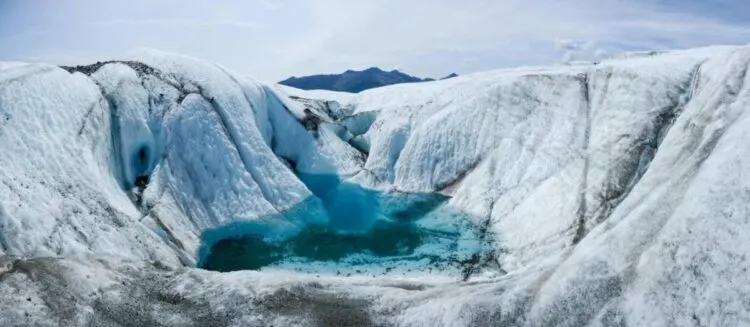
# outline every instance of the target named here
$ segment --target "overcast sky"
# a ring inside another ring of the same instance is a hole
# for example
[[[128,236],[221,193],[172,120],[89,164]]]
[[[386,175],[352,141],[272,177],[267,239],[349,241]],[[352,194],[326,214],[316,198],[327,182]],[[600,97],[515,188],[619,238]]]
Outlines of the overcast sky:
[[[0,0],[0,60],[44,61],[63,64],[84,63],[116,57],[141,46],[182,53],[220,63],[237,71],[268,81],[317,73],[333,73],[376,66],[386,69],[397,69],[422,77],[439,77],[455,71],[460,74],[519,65],[547,65],[569,60],[586,60],[627,51],[694,47],[715,44],[750,44],[750,0],[394,0],[215,0],[211,1],[147,0],[109,1],[61,0]]]

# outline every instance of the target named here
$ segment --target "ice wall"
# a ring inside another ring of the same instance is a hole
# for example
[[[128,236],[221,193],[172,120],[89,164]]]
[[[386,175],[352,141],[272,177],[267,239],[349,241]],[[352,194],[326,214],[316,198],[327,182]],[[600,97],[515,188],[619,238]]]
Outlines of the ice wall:
[[[4,69],[0,76],[3,125],[0,135],[3,149],[2,236],[3,252],[22,256],[79,251],[164,260],[180,260],[191,265],[201,244],[252,232],[271,238],[284,238],[295,234],[310,224],[327,224],[329,218],[322,201],[297,177],[298,173],[334,176],[351,167],[336,166],[336,149],[328,147],[304,126],[305,119],[326,119],[304,112],[296,103],[281,98],[272,88],[195,59],[147,50],[132,56],[131,60],[100,62],[89,66],[67,67],[22,64]]]

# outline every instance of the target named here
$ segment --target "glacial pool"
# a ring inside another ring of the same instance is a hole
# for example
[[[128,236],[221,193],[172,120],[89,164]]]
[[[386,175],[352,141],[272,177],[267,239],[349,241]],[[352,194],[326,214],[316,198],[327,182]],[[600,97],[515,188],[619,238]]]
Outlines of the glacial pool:
[[[286,270],[319,275],[352,276],[423,276],[428,273],[438,277],[465,279],[478,274],[495,273],[501,270],[494,261],[494,241],[477,222],[481,220],[454,209],[447,204],[448,197],[441,194],[422,194],[375,191],[350,183],[331,178],[306,178],[305,181],[315,180],[319,186],[324,179],[329,187],[310,187],[323,202],[326,210],[320,213],[306,211],[306,207],[297,208],[286,214],[289,220],[303,220],[299,216],[314,214],[326,214],[328,225],[309,225],[292,236],[279,239],[252,232],[252,228],[247,228],[248,232],[239,234],[235,231],[244,227],[235,225],[225,227],[232,230],[229,237],[216,236],[224,232],[220,229],[211,231],[206,237],[213,240],[198,264],[200,268],[223,272],[242,270]]]

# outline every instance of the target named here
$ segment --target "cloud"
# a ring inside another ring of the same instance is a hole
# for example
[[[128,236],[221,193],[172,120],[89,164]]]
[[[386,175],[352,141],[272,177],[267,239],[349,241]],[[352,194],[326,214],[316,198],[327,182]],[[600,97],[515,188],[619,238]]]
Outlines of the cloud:
[[[257,0],[253,1],[221,0],[214,2],[168,0],[158,1],[136,0],[106,1],[49,2],[45,7],[19,2],[0,13],[0,59],[21,59],[40,54],[93,53],[112,55],[142,46],[184,53],[214,61],[241,72],[269,80],[279,80],[292,75],[336,72],[373,66],[402,68],[406,72],[421,76],[443,76],[451,72],[465,73],[519,65],[544,65],[562,61],[593,60],[625,51],[634,51],[692,47],[720,43],[740,44],[750,42],[750,26],[749,5],[741,1],[705,0],[716,6],[697,0],[670,2],[650,0],[480,0],[456,1],[422,0]]]
[[[579,44],[575,41],[567,39],[556,39],[555,42],[555,49],[558,51],[576,51],[580,49],[580,48]]]
[[[15,40],[31,38],[34,37],[51,33],[54,30],[50,29],[39,29],[37,30],[30,30],[15,34],[7,35],[0,38],[0,42],[11,42]]]
[[[554,41],[555,49],[562,54],[560,63],[566,64],[575,61],[598,61],[606,57],[608,53],[604,48],[598,48],[596,42],[592,40],[586,41],[576,41],[568,39],[558,39]]]
[[[272,10],[278,10],[282,8],[283,8],[283,3],[282,5],[281,1],[275,0],[258,0],[258,1],[261,5],[267,9]]]
[[[214,20],[214,21],[190,19],[156,19],[134,20],[125,20],[120,19],[116,20],[98,21],[85,24],[88,26],[97,27],[97,26],[114,27],[141,26],[151,26],[155,27],[172,26],[184,26],[207,27],[222,26],[247,29],[256,29],[260,27],[257,23],[244,21],[236,21]]]
[[[398,1],[392,0],[347,2],[328,0],[309,0],[308,4],[314,14],[312,28],[289,47],[291,54],[284,58],[285,69],[300,71],[313,69],[335,71],[336,67],[373,64],[386,65],[398,61],[408,71],[424,75],[439,75],[455,68],[457,56],[481,58],[483,65],[477,69],[490,69],[504,66],[549,64],[558,61],[561,56],[570,60],[595,60],[606,54],[627,51],[702,46],[717,43],[743,43],[750,39],[749,20],[743,23],[728,22],[696,12],[672,10],[652,1],[581,0],[577,1],[537,0],[473,1],[456,2],[442,1]],[[351,62],[341,62],[340,57],[347,57]],[[549,43],[557,43],[556,48],[550,49]]]
[[[594,53],[594,55],[595,57],[600,59],[608,57],[609,55],[608,51],[604,49],[597,49]]]

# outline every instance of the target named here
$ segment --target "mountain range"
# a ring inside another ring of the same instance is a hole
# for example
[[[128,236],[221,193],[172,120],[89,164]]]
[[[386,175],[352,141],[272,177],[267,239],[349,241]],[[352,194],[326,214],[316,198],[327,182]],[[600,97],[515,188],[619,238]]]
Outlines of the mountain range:
[[[348,70],[340,74],[324,74],[299,77],[291,77],[279,82],[280,84],[306,90],[313,90],[318,89],[357,93],[365,90],[388,85],[404,83],[410,83],[436,81],[432,78],[420,78],[406,74],[397,70],[385,71],[376,67],[372,67],[361,71]],[[458,74],[452,73],[440,79],[445,79],[458,76]]]

